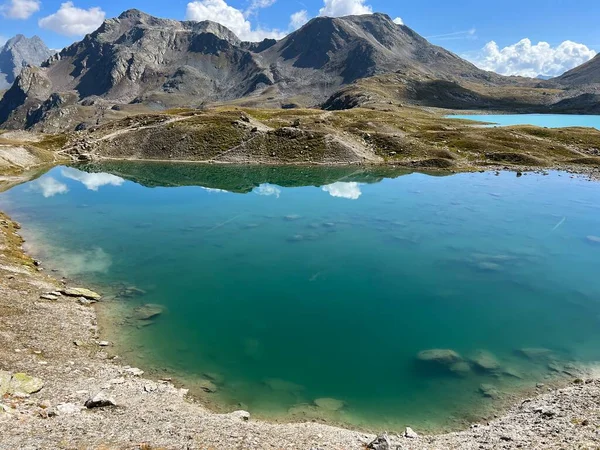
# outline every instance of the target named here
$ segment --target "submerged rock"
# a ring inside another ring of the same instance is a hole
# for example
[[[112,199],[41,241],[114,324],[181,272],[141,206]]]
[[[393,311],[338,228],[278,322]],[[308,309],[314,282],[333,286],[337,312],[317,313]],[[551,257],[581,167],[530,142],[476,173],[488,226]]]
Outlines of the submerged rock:
[[[478,350],[472,355],[470,359],[473,364],[479,369],[483,371],[490,372],[496,371],[500,369],[500,364],[496,357],[490,352],[485,350]]]
[[[200,389],[207,393],[214,393],[216,392],[218,388],[217,387],[212,381],[208,380],[201,380],[198,385]]]
[[[489,398],[496,399],[500,397],[500,394],[498,390],[497,390],[495,386],[488,384],[481,384],[479,390],[483,396]]]
[[[129,286],[120,290],[118,294],[119,297],[124,297],[129,298],[141,296],[146,295],[146,291],[143,290],[134,286]]]
[[[139,307],[134,310],[134,319],[145,321],[150,320],[164,313],[165,307],[161,305],[155,304],[146,304]]]
[[[64,295],[71,297],[84,297],[91,300],[99,300],[102,298],[100,294],[85,288],[69,288],[59,291]]]
[[[513,368],[508,367],[503,369],[502,374],[507,376],[519,379],[523,379],[523,375],[517,370]]]
[[[550,360],[554,359],[553,351],[545,348],[522,348],[516,351],[518,355],[530,360],[540,362],[538,361]]]
[[[463,360],[462,358],[458,353],[453,350],[449,349],[428,349],[430,350],[425,350],[418,353],[417,358],[420,361],[436,363],[442,365],[450,366]]]
[[[338,411],[343,408],[345,404],[343,401],[332,398],[319,398],[314,401],[315,405],[320,408],[324,410],[331,411]]]
[[[455,374],[457,375],[464,376],[468,375],[471,371],[471,367],[469,363],[465,361],[459,361],[455,363],[454,363],[449,366],[449,370]]]
[[[34,377],[28,375],[24,373],[17,373],[12,376],[9,384],[8,393],[12,394],[16,394],[20,393],[25,394],[32,394],[40,391],[43,387],[44,383],[41,379]]]

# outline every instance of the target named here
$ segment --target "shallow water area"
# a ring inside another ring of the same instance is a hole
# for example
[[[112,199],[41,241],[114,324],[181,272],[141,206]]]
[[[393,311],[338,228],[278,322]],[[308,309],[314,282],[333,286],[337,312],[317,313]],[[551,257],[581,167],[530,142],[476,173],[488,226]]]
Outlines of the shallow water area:
[[[540,114],[480,114],[482,115],[474,114],[470,115],[450,115],[446,118],[470,120],[481,122],[487,122],[492,124],[488,126],[502,126],[531,125],[541,127],[554,128],[577,127],[588,127],[600,130],[600,115]]]
[[[481,173],[440,176],[408,174],[385,168],[294,168],[201,166],[193,164],[110,163],[76,168],[59,167],[0,196],[0,207],[21,223],[29,251],[49,269],[99,289],[107,296],[99,309],[105,334],[123,361],[140,367],[157,377],[174,377],[217,410],[248,409],[254,416],[280,420],[320,419],[370,429],[400,430],[407,425],[424,432],[457,427],[492,414],[501,402],[513,394],[559,376],[574,378],[600,359],[600,282],[597,276],[600,246],[600,184],[563,173],[537,174]]]

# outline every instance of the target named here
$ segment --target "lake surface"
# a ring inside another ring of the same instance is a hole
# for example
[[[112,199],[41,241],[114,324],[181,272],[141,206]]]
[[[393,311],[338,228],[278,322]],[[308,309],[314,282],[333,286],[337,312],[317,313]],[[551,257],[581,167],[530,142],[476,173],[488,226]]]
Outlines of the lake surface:
[[[77,169],[58,166],[43,176],[0,195],[0,207],[22,224],[28,250],[44,262],[44,266],[107,294],[100,310],[102,328],[123,360],[160,377],[174,377],[217,410],[247,409],[257,417],[287,420],[320,419],[364,428],[398,430],[409,424],[419,431],[461,427],[467,421],[490,416],[506,397],[557,375],[576,376],[583,366],[600,361],[600,237],[600,184],[561,173],[517,177],[514,173],[484,173],[437,176],[405,174],[387,169],[333,168],[267,168],[117,163]],[[450,361],[420,361],[416,355],[427,349],[451,349]],[[143,320],[159,307],[142,307],[147,304],[160,305],[163,314]]]
[[[482,122],[487,122],[501,126],[528,125],[551,128],[578,127],[590,127],[600,130],[600,115],[576,115],[554,114],[513,114],[501,115],[484,114],[480,115],[453,115],[447,116],[448,118],[472,120]]]

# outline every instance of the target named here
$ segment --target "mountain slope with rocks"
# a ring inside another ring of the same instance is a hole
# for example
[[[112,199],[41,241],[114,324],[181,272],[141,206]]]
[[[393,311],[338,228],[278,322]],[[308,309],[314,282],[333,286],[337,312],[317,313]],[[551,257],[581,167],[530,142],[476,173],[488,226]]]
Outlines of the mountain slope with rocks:
[[[10,86],[25,67],[30,66],[39,66],[50,57],[53,53],[38,36],[34,36],[30,39],[20,34],[7,41],[4,45],[0,47],[0,89],[4,89]]]
[[[228,29],[214,22],[183,22],[153,17],[137,10],[128,10],[118,17],[104,22],[99,29],[49,59],[41,70],[34,68],[27,69],[6,94],[0,105],[0,123],[10,120],[6,126],[13,128],[28,128],[47,119],[52,110],[63,110],[69,106],[94,107],[104,109],[126,104],[142,104],[154,109],[182,106],[197,107],[206,103],[222,102],[253,98],[260,102],[308,106],[320,104],[342,86],[362,78],[389,72],[399,72],[413,79],[473,80],[488,85],[508,83],[509,79],[480,69],[446,50],[431,44],[408,27],[396,24],[385,14],[315,19],[280,41],[268,40],[258,43],[242,42]],[[79,108],[72,108],[72,116],[81,116]]]
[[[554,81],[571,86],[578,86],[594,84],[600,85],[600,53],[591,60],[577,67],[554,79]]]

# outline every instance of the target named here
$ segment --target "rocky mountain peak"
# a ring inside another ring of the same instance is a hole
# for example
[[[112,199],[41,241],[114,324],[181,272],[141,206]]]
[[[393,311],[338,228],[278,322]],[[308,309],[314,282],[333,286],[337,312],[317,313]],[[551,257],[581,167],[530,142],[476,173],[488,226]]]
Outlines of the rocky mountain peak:
[[[4,81],[5,86],[13,83],[15,79],[21,72],[23,68],[30,65],[35,66],[39,66],[53,54],[39,37],[35,36],[28,38],[21,34],[19,34],[8,40],[0,49],[0,89]]]

